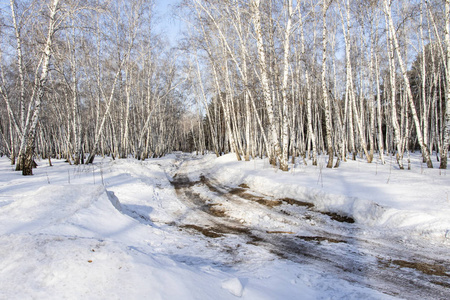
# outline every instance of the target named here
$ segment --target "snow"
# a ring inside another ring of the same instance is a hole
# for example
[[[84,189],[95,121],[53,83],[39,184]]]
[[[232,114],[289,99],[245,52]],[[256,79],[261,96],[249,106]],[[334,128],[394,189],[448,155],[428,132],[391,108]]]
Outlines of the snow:
[[[367,164],[360,160],[341,163],[340,169],[326,169],[323,158],[317,166],[294,165],[289,172],[282,172],[271,167],[265,159],[257,159],[247,162],[237,162],[234,155],[227,155],[217,158],[213,155],[199,156],[185,154],[185,162],[178,161],[179,154],[172,154],[163,158],[140,161],[131,159],[115,160],[97,157],[94,165],[70,165],[61,160],[54,160],[51,168],[46,161],[39,161],[33,177],[25,177],[14,171],[7,157],[0,158],[0,282],[0,299],[236,299],[391,299],[388,295],[343,279],[324,270],[282,259],[260,247],[245,243],[240,236],[214,239],[205,238],[189,229],[173,226],[172,223],[197,224],[202,222],[191,206],[181,200],[170,182],[180,167],[187,166],[189,179],[198,180],[204,175],[222,185],[237,186],[244,183],[259,193],[277,198],[291,198],[312,203],[320,210],[334,212],[351,217],[370,231],[381,235],[394,231],[400,238],[421,240],[444,248],[449,246],[450,216],[450,179],[446,170],[427,169],[421,164],[419,156],[412,156],[412,170],[397,170],[392,160],[385,165],[378,163]],[[269,231],[287,231],[298,230],[296,216],[280,220],[279,216],[267,210],[233,209],[233,203],[219,204],[243,224],[259,227]],[[198,194],[208,198],[208,203],[215,204],[219,201],[216,194],[204,187],[193,187]]]
[[[231,278],[222,282],[221,287],[222,285],[222,288],[227,290],[233,295],[239,297],[241,297],[243,293],[244,288],[242,285],[241,281],[237,278]]]
[[[209,171],[208,175],[225,184],[237,184],[244,183],[262,193],[279,198],[287,198],[302,199],[307,202],[313,203],[318,209],[337,213],[354,218],[358,222],[372,226],[381,227],[385,230],[402,230],[406,233],[441,242],[446,242],[446,233],[450,228],[450,175],[447,170],[427,169],[426,164],[422,163],[420,155],[412,155],[411,170],[399,170],[392,158],[384,165],[377,161],[371,164],[366,163],[361,158],[355,161],[349,160],[336,169],[326,169],[323,157],[317,167],[301,165],[297,165],[288,172],[284,173],[270,166],[266,160],[256,160],[248,162],[235,162],[232,155],[226,155],[217,159],[211,158],[207,164]],[[200,168],[206,168],[204,163]]]

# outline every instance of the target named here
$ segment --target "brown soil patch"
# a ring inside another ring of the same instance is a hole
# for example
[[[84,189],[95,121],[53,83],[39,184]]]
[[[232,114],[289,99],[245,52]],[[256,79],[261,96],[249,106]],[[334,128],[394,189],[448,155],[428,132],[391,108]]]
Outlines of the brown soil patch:
[[[293,205],[305,207],[309,208],[313,208],[314,206],[314,204],[307,202],[305,202],[297,200],[290,198],[282,198],[280,200],[288,204]]]
[[[204,184],[208,187],[210,191],[220,194],[223,194],[223,192],[221,191],[209,182],[209,180],[203,175],[201,176],[200,177],[200,182]]]
[[[243,188],[235,188],[231,190],[230,189],[229,194],[238,196],[244,199],[257,202],[257,203],[273,208],[271,207],[280,206],[283,202],[280,200],[273,200],[267,199],[264,197],[256,195],[249,193]]]
[[[312,241],[320,243],[321,242],[325,241],[331,243],[347,243],[346,241],[342,240],[340,240],[328,237],[314,236],[296,236],[296,237],[305,241]]]
[[[431,283],[442,286],[446,288],[449,288],[450,290],[450,283],[441,282],[435,281],[431,281]]]
[[[271,207],[279,206],[283,203],[281,202],[283,201],[275,200],[260,199],[256,200],[254,200],[258,203],[262,205],[263,205],[273,208]]]
[[[417,270],[425,274],[430,275],[443,276],[450,277],[450,275],[446,273],[446,271],[444,267],[440,265],[423,263],[421,262],[410,262],[402,260],[394,260],[390,263],[403,267]]]
[[[211,228],[207,228],[191,224],[188,224],[180,226],[182,228],[191,229],[195,230],[208,237],[213,238],[218,238],[223,236],[223,234],[215,232]]]
[[[247,184],[243,183],[239,185],[240,188],[249,189],[250,188]]]
[[[235,188],[231,190],[228,193],[232,195],[236,195],[242,197],[241,195],[246,193],[246,190],[243,188]]]
[[[218,206],[222,206],[219,204],[208,204],[208,207],[209,213],[217,217],[225,217],[226,215],[226,211],[218,207]]]
[[[331,219],[339,222],[348,223],[355,223],[355,220],[353,218],[345,216],[340,215],[336,213],[328,212],[321,212],[321,213],[326,215],[330,217]]]

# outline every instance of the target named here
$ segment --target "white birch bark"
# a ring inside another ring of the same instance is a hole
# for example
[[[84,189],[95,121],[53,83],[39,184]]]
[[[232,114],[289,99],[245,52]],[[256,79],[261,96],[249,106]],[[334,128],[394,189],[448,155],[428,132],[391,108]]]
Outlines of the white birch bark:
[[[306,95],[307,109],[307,129],[309,138],[311,142],[312,152],[312,165],[317,165],[317,154],[316,137],[315,133],[313,129],[312,106],[312,94],[310,81],[309,70],[306,64],[307,56],[306,58],[305,39],[304,32],[303,19],[300,15],[300,20],[301,42],[301,56],[304,61],[305,59],[305,77],[307,93]]]
[[[402,73],[404,81],[411,113],[415,124],[416,132],[418,141],[420,145],[423,157],[427,164],[427,168],[433,168],[433,166],[427,144],[424,144],[422,131],[421,126],[416,110],[409,80],[406,66],[401,55],[399,45],[394,28],[390,5],[388,4],[388,0],[384,0],[385,12],[387,16],[391,33],[391,37],[393,41],[398,60]]]
[[[21,146],[19,152],[23,154],[19,158],[23,164],[22,175],[32,175],[34,148],[36,129],[37,126],[41,108],[41,102],[44,95],[44,91],[43,89],[46,83],[48,75],[50,60],[52,52],[53,36],[58,26],[57,23],[61,21],[56,19],[56,15],[59,9],[59,0],[53,0],[52,4],[49,8],[50,10],[48,28],[46,41],[39,66],[42,66],[40,76],[37,76],[34,85],[30,105],[33,103],[33,114],[31,115],[31,119],[27,117],[25,128],[22,137]],[[31,109],[30,107],[27,115],[30,115]]]
[[[334,157],[331,132],[332,130],[331,108],[329,104],[328,95],[328,90],[326,82],[327,62],[327,46],[328,42],[327,38],[328,34],[327,29],[327,19],[326,19],[328,8],[331,2],[328,0],[323,0],[322,7],[322,19],[323,23],[322,40],[322,72],[321,76],[322,82],[322,94],[324,105],[325,121],[326,133],[327,153],[329,157],[327,165],[327,168],[333,168],[333,155]]]
[[[19,77],[20,85],[20,102],[19,106],[20,110],[20,124],[22,131],[25,131],[25,83],[23,71],[23,63],[22,44],[20,31],[19,27],[17,23],[15,8],[15,0],[10,0],[10,4],[13,23],[16,42],[17,43],[16,47],[17,63]]]
[[[381,102],[380,79],[379,64],[378,59],[378,55],[377,51],[374,51],[374,55],[376,86],[376,90],[377,94],[376,98],[377,104],[377,114],[378,136],[378,147],[380,159],[383,165],[384,163],[385,165],[384,152],[384,143],[382,125],[382,115]],[[377,36],[375,39],[375,43],[374,48],[377,43]]]
[[[292,23],[292,0],[286,0],[287,10],[287,16],[286,27],[284,31],[283,52],[284,50],[283,59],[283,65],[284,65],[282,77],[282,88],[281,86],[282,99],[282,152],[280,164],[280,169],[283,171],[288,171],[289,137],[288,103],[287,94],[288,85],[289,65],[290,43],[290,39]]]
[[[398,123],[396,103],[397,92],[396,89],[396,73],[394,52],[392,40],[392,36],[391,29],[388,23],[387,16],[386,19],[386,24],[388,28],[387,33],[387,48],[389,64],[390,88],[391,94],[390,98],[391,102],[391,121],[394,132],[394,138],[395,146],[397,149],[397,160],[400,169],[404,169],[403,164],[403,154],[401,144],[402,139],[401,134],[400,127]]]
[[[445,108],[444,133],[444,138],[442,148],[441,160],[440,165],[440,169],[447,169],[448,151],[450,140],[450,18],[450,0],[445,0],[445,27],[444,32],[445,38],[446,54],[445,58],[446,64],[446,79],[445,102]]]
[[[423,125],[423,135],[424,143],[428,145],[429,137],[428,138],[429,127],[428,129],[429,123],[429,116],[427,100],[427,96],[426,89],[427,91],[426,82],[426,53],[424,36],[423,29],[423,20],[424,4],[421,0],[420,11],[420,23],[419,28],[421,44],[422,51],[421,78],[421,87],[422,91],[421,95],[422,101],[422,114],[421,121]]]
[[[350,32],[349,28],[350,24],[349,1],[347,0],[347,4],[345,4],[346,16],[346,25],[344,19],[341,12],[342,25],[345,45],[346,61],[346,91],[347,91],[351,107],[350,109],[353,110],[353,115],[354,115],[360,139],[361,146],[366,156],[367,161],[370,163],[372,159],[368,152],[366,143],[361,119],[357,108],[354,89],[353,77],[351,61],[350,48]]]
[[[274,150],[275,157],[281,162],[281,153],[282,151],[280,146],[279,139],[275,123],[274,117],[272,93],[269,80],[266,60],[262,32],[261,24],[260,5],[260,0],[253,0],[251,4],[252,15],[252,19],[255,29],[255,36],[257,41],[257,45],[258,59],[260,67],[261,84],[262,86],[263,96],[266,108],[269,125],[269,129],[271,140],[271,145]]]

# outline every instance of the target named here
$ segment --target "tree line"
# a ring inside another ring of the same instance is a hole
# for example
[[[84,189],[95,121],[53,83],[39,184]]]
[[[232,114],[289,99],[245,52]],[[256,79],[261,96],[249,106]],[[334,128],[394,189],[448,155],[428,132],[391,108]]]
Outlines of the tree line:
[[[290,158],[300,157],[306,163],[316,165],[318,155],[323,153],[328,156],[327,167],[339,166],[340,162],[360,155],[371,163],[376,153],[383,164],[387,155],[395,155],[399,168],[405,168],[404,161],[411,151],[420,150],[429,169],[433,167],[433,152],[441,168],[447,168],[450,118],[450,77],[449,0],[431,0],[400,1],[380,0],[362,1],[348,0],[296,1],[292,0],[250,1],[237,0],[219,1],[190,0],[182,3],[190,28],[186,41],[192,73],[191,79],[200,105],[206,117],[204,128],[199,127],[198,136],[205,140],[204,147],[220,153],[224,147],[235,153],[238,159],[260,156],[266,156],[283,170],[287,171]]]
[[[163,38],[154,32],[153,2],[146,0],[85,1],[78,0],[24,1],[11,0],[8,7],[2,7],[0,90],[2,104],[0,108],[0,151],[10,157],[17,170],[22,170],[24,175],[31,174],[35,156],[44,158],[61,157],[75,164],[92,162],[96,154],[107,154],[117,158],[132,155],[141,159],[163,155],[169,151],[183,147],[187,133],[178,132],[184,117],[183,98],[178,89],[182,83],[176,57],[180,54],[169,48]]]
[[[238,160],[254,157],[268,157],[271,163],[287,172],[290,160],[300,159],[307,164],[317,165],[320,153],[328,156],[327,167],[338,167],[340,162],[362,156],[369,163],[378,158],[383,164],[387,155],[395,156],[399,167],[403,169],[411,151],[420,151],[428,168],[438,161],[440,168],[447,168],[450,121],[450,0],[423,0],[405,1],[375,0],[367,1],[345,0],[182,0],[176,8],[178,18],[184,22],[184,32],[176,47],[169,47],[163,35],[155,33],[154,1],[142,0],[23,0],[10,0],[8,6],[1,7],[0,24],[0,153],[7,155],[24,175],[31,175],[35,157],[47,158],[58,157],[75,164],[92,163],[96,154],[110,155],[114,158],[134,157],[138,159],[160,156],[175,150],[223,153],[234,152]]]

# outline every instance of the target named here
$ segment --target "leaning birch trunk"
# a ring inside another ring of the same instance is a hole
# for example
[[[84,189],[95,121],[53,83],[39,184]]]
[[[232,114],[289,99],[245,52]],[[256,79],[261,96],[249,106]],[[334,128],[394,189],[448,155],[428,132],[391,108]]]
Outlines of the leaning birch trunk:
[[[417,138],[421,148],[422,154],[427,164],[427,168],[433,168],[433,166],[427,144],[424,144],[422,131],[419,119],[416,110],[410,84],[409,81],[406,66],[403,60],[394,28],[395,28],[393,23],[390,6],[388,4],[388,0],[384,0],[384,3],[387,16],[389,22],[389,26],[391,30],[391,35],[394,45],[399,63],[402,73],[404,81],[411,113],[414,121],[417,134]],[[448,20],[448,14],[446,18]]]
[[[323,30],[322,34],[323,42],[322,40],[323,45],[322,70],[322,77],[321,75],[322,83],[322,93],[324,105],[325,118],[326,142],[327,152],[329,159],[327,164],[327,168],[333,168],[333,149],[331,133],[331,115],[330,106],[328,100],[328,91],[326,81],[326,76],[327,66],[326,68],[327,60],[327,34],[328,36],[327,27],[327,23],[326,17],[328,8],[330,4],[329,0],[324,0],[323,3],[322,13],[323,21]]]
[[[30,128],[27,132],[23,132],[21,147],[22,156],[18,158],[21,159],[23,163],[22,175],[32,175],[34,149],[36,130],[40,113],[41,104],[44,94],[44,87],[48,78],[49,66],[51,55],[51,50],[53,42],[53,38],[56,28],[56,14],[58,10],[59,0],[54,0],[50,9],[49,24],[46,41],[42,58],[42,69],[39,78],[36,78],[33,93],[35,100],[33,96],[30,103],[34,103],[33,114],[31,118]]]
[[[445,116],[444,141],[443,141],[440,165],[440,169],[447,169],[448,150],[450,141],[450,21],[449,17],[450,11],[450,0],[445,0],[445,45],[447,49],[446,54],[446,73],[445,110]]]
[[[252,18],[255,29],[255,33],[257,41],[257,45],[258,59],[260,65],[261,73],[261,82],[268,120],[271,139],[271,145],[274,150],[276,159],[281,162],[281,149],[278,135],[276,127],[272,102],[272,94],[269,80],[266,60],[262,34],[260,8],[260,0],[254,0],[252,3]]]
[[[223,99],[223,96],[221,91],[220,88],[219,80],[216,68],[216,66],[213,62],[213,65],[214,80],[216,87],[216,91],[218,95],[221,105],[223,109],[225,120],[226,129],[228,133],[228,136],[230,141],[230,145],[231,151],[234,151],[237,159],[239,162],[241,159],[240,154],[237,148],[234,137],[233,131],[231,127],[231,122],[230,118],[228,105],[229,101],[229,97],[230,96],[226,95],[226,99]]]
[[[230,133],[230,139],[232,151],[234,151],[239,162],[241,159],[241,150],[242,148],[239,141],[240,141],[237,131],[237,125],[238,127],[237,121],[235,117],[235,110],[233,107],[234,98],[230,80],[230,76],[228,66],[228,62],[224,60],[225,68],[225,73],[224,75],[226,79],[225,82],[226,89],[227,91],[225,99],[225,104],[224,111],[226,111],[225,117],[228,115],[228,122]],[[225,50],[224,53],[225,56]],[[233,126],[230,125],[233,124]]]
[[[209,109],[206,96],[200,71],[200,67],[198,61],[197,53],[194,53],[196,62],[196,67],[198,80],[201,93],[200,98],[202,99],[205,110],[207,120],[208,120],[210,132],[212,139],[212,145],[214,149],[214,151],[217,157],[219,157],[219,151],[217,143],[217,135],[212,123],[213,122],[210,113],[210,109]]]
[[[112,101],[114,97],[115,91],[115,87],[117,83],[119,75],[121,72],[124,61],[123,59],[115,75],[114,81],[111,88],[111,93],[109,99],[107,103],[106,110],[104,114],[97,130],[94,137],[94,140],[92,148],[88,158],[85,164],[89,164],[93,163],[97,150],[97,149],[106,119],[109,115],[109,113]]]
[[[117,85],[119,77],[121,74],[123,67],[126,62],[128,63],[129,57],[134,44],[135,38],[136,40],[137,31],[136,27],[133,27],[133,31],[130,37],[129,45],[125,54],[118,67],[117,73],[115,74],[114,81],[111,88],[111,92],[106,108],[106,110],[102,118],[102,120],[99,126],[96,125],[96,131],[94,139],[94,143],[88,158],[86,162],[88,164],[93,163],[96,153],[97,149],[106,119],[110,112],[110,108],[115,94],[115,86]],[[98,125],[99,117],[99,112],[100,96],[98,99],[97,115],[96,122]],[[97,61],[97,65],[98,71],[97,78],[99,87],[101,86],[99,81],[100,79],[100,74],[98,62]],[[100,88],[102,94],[104,98],[106,98],[103,92],[103,88]]]

